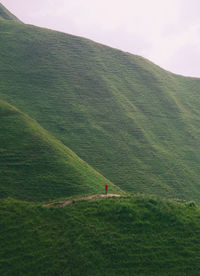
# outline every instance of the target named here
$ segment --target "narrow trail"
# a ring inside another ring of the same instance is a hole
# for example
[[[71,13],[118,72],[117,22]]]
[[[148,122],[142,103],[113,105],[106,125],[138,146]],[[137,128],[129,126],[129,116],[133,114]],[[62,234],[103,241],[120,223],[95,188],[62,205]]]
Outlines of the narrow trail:
[[[122,195],[118,194],[100,194],[96,195],[93,195],[86,197],[77,198],[69,200],[64,201],[60,201],[47,204],[43,205],[45,207],[50,207],[54,206],[55,207],[64,207],[68,205],[70,205],[78,201],[87,200],[92,200],[100,198],[111,197],[119,197]]]

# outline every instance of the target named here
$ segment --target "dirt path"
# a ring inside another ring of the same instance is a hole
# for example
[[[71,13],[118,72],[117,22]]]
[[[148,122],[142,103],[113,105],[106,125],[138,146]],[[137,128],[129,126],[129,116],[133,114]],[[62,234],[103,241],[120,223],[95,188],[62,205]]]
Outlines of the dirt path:
[[[55,202],[43,205],[45,207],[53,207],[51,206],[58,207],[62,207],[73,204],[74,203],[78,201],[87,200],[92,200],[100,198],[109,197],[120,197],[120,194],[99,194],[97,195],[93,195],[86,197],[76,198],[71,200]]]

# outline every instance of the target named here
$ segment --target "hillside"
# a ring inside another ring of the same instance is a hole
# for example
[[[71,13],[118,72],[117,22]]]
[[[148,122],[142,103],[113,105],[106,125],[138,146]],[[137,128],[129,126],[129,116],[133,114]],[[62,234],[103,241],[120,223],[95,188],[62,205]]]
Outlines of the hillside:
[[[0,3],[0,20],[10,20],[8,21],[12,20],[10,21],[20,22],[20,20],[9,11]]]
[[[200,247],[199,243],[200,235],[200,209],[192,203],[183,204],[164,201],[149,197],[130,197],[126,198],[100,199],[94,201],[85,201],[61,208],[45,208],[40,205],[10,200],[0,200],[0,275],[12,275],[71,275],[75,276],[86,275],[123,276],[128,275],[147,276],[158,275],[194,276],[199,275],[200,265]]]
[[[52,136],[33,120],[15,108],[0,100],[0,184],[0,197],[10,197],[32,201],[37,201],[53,199],[60,197],[74,195],[84,193],[91,193],[104,192],[104,184],[111,184],[110,191],[119,191],[119,189],[98,173],[83,161],[73,152]]]
[[[0,97],[35,119],[44,128],[94,168],[111,181],[127,191],[156,194],[163,197],[200,200],[200,179],[199,175],[200,153],[200,130],[198,125],[200,114],[200,80],[178,76],[165,71],[143,58],[104,46],[82,38],[36,27],[3,20],[0,24]]]

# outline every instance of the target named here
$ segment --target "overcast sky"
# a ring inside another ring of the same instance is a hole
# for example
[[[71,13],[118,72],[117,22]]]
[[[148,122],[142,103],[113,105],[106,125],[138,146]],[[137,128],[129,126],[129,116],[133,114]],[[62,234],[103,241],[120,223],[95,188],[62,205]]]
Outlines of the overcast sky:
[[[145,57],[163,68],[172,72],[188,76],[193,76],[200,77],[200,0],[0,0],[1,3],[25,23],[31,24],[85,37],[112,47]]]

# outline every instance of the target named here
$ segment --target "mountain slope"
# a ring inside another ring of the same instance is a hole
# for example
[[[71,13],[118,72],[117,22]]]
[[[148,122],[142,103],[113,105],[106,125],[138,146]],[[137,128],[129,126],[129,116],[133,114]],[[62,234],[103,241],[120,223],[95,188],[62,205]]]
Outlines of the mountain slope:
[[[13,107],[0,100],[0,190],[0,197],[11,197],[33,201],[49,200],[54,198],[73,195],[83,193],[95,193],[104,191],[104,185],[110,182],[81,160],[78,156],[43,129],[33,120]],[[110,191],[119,191],[119,189],[110,183]]]
[[[71,275],[75,276],[84,275],[104,276],[147,275],[172,275],[181,276],[185,275],[195,276],[199,274],[200,266],[200,247],[199,243],[200,235],[200,209],[191,203],[181,204],[165,201],[161,201],[154,198],[132,197],[128,198],[121,198],[105,199],[88,202],[81,202],[62,208],[45,208],[39,205],[9,200],[0,200],[0,271],[1,275]]]
[[[0,20],[9,20],[19,22],[21,21],[9,11],[0,3]]]
[[[35,119],[46,129],[107,178],[127,191],[149,193],[170,197],[175,197],[200,200],[200,179],[199,175],[200,151],[199,107],[200,103],[200,80],[178,76],[165,71],[145,59],[104,46],[85,39],[57,32],[26,25],[4,21],[0,23],[0,93],[1,97]]]

